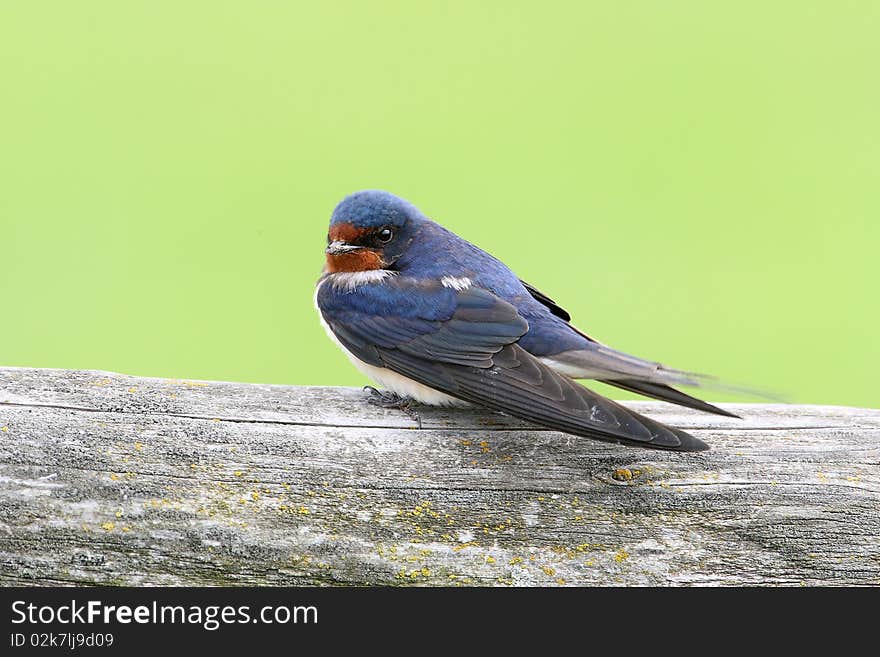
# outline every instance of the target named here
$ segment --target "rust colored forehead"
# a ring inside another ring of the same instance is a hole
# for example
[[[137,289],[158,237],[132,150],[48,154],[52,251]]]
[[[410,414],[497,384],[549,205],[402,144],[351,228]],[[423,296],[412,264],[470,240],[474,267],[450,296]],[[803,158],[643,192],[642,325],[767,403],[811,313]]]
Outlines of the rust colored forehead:
[[[359,228],[350,223],[339,223],[331,226],[329,230],[329,236],[332,241],[341,241],[350,243],[354,243],[360,238],[366,235],[370,231],[366,228]]]

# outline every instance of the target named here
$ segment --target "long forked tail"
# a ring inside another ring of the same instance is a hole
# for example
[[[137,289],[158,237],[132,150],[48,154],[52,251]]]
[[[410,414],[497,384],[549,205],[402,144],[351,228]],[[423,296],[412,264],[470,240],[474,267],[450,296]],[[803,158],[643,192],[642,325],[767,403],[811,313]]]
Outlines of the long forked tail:
[[[741,419],[741,416],[694,397],[667,385],[648,381],[641,381],[634,379],[625,379],[621,380],[599,380],[603,383],[646,396],[704,412]]]
[[[667,367],[657,362],[644,360],[592,341],[588,348],[563,352],[541,359],[548,365],[559,372],[575,379],[591,379],[632,392],[705,412],[731,417],[739,416],[681,391],[677,387],[683,386],[759,397],[782,402],[776,395],[740,386],[727,384],[711,376]]]

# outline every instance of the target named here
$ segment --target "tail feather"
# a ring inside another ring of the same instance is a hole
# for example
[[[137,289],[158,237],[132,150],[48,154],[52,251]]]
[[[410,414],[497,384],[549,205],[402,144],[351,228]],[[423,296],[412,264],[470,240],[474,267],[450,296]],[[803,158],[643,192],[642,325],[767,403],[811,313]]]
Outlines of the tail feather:
[[[640,359],[594,342],[586,349],[564,351],[542,359],[551,368],[574,379],[593,379],[632,392],[702,411],[730,417],[738,416],[678,390],[678,386],[687,386],[708,390],[762,397],[770,400],[781,401],[776,395],[722,382],[712,376],[670,368],[659,363]]]
[[[632,392],[704,412],[741,419],[740,416],[704,401],[664,384],[647,381],[643,381],[632,379],[617,379],[615,380],[601,380],[601,382],[610,385]]]

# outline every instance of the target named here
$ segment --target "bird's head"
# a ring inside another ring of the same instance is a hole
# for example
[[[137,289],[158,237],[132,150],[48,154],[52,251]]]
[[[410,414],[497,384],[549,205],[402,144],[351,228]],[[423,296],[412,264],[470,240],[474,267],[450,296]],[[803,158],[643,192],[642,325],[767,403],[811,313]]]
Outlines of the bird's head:
[[[328,272],[353,272],[392,268],[410,243],[419,224],[425,220],[419,210],[406,201],[387,192],[376,190],[366,190],[351,194],[339,203],[332,214],[327,240],[326,256]]]

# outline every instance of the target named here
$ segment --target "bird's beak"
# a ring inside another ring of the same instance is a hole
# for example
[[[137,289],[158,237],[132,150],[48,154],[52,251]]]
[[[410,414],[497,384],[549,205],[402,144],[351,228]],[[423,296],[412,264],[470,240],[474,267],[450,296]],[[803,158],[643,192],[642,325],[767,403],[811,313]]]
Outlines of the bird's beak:
[[[329,255],[338,255],[360,249],[361,247],[357,245],[353,245],[340,240],[336,240],[327,245],[325,252]]]

